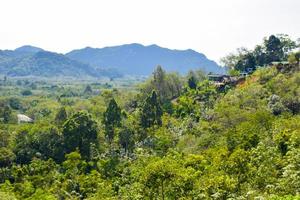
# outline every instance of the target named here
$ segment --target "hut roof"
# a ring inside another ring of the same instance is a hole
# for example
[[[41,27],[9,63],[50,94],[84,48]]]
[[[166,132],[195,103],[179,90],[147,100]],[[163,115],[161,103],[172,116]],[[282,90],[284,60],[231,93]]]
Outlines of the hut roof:
[[[18,121],[21,122],[34,122],[32,121],[34,120],[29,117],[23,114],[17,114]]]

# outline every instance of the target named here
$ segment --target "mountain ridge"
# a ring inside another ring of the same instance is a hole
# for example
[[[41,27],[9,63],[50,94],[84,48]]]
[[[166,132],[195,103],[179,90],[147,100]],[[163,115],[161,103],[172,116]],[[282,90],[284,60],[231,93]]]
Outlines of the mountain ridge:
[[[149,45],[144,45],[137,43],[130,43],[132,44],[127,44],[115,46],[109,46],[101,48],[85,47],[85,48],[73,50],[65,54],[68,57],[94,66],[107,67],[113,67],[119,69],[124,73],[131,74],[147,75],[151,74],[154,69],[157,65],[161,65],[168,71],[177,71],[180,73],[186,73],[190,70],[197,69],[201,69],[207,72],[224,73],[224,70],[214,61],[207,58],[203,53],[199,53],[191,49],[184,50],[172,49],[161,47],[155,44]],[[119,58],[117,62],[115,62],[115,58]]]
[[[48,77],[61,76],[84,77],[118,77],[122,75],[120,73],[112,69],[103,69],[91,67],[90,65],[71,59],[67,57],[63,54],[47,51],[40,48],[29,46],[23,46],[14,50],[6,50],[0,51],[0,73],[9,76],[35,76]]]
[[[191,49],[184,50],[172,49],[161,47],[155,44],[148,45],[144,45],[137,43],[132,43],[115,46],[109,46],[101,48],[86,47],[81,49],[76,49],[64,54],[48,51],[41,48],[29,45],[25,45],[12,50],[0,50],[0,73],[11,76],[25,76],[29,75],[42,76],[90,76],[99,77],[103,76],[112,77],[118,77],[123,74],[132,75],[150,75],[157,65],[161,65],[166,71],[175,71],[184,74],[190,70],[201,69],[207,72],[220,73],[224,73],[224,70],[213,61],[208,59],[203,53],[199,53]]]
[[[13,51],[21,52],[36,53],[40,51],[45,51],[44,49],[30,45],[24,45],[22,46],[17,48]]]

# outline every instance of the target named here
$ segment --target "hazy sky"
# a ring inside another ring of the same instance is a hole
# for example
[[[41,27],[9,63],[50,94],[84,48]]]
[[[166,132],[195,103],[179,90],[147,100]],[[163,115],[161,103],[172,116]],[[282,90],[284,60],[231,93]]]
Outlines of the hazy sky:
[[[87,46],[100,47],[131,43],[141,43],[145,45],[154,44],[174,49],[186,49],[190,48],[203,53],[209,58],[218,61],[223,56],[239,47],[243,46],[251,48],[256,44],[261,42],[263,37],[275,33],[287,33],[294,39],[300,37],[300,0],[18,0],[0,0],[0,49],[13,49],[21,45],[29,44],[53,51],[64,53],[74,49],[82,48]]]

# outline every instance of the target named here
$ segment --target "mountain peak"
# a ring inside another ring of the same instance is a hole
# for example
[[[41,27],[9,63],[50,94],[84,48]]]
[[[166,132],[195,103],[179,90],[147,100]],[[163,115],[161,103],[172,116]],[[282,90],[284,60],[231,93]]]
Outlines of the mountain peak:
[[[163,48],[159,46],[160,45],[154,44],[152,44],[145,47],[156,48]]]
[[[126,46],[128,45],[129,46],[135,46],[144,47],[144,45],[139,43],[133,43],[129,44],[125,45],[127,44],[123,45]]]
[[[41,51],[45,51],[44,50],[38,47],[36,47],[29,45],[25,45],[23,46],[22,46],[18,48],[15,49],[15,51],[19,52],[34,53]]]

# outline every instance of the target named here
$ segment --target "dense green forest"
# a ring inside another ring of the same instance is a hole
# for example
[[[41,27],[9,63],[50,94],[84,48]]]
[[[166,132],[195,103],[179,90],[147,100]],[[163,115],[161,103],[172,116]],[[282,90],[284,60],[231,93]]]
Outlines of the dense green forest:
[[[17,199],[37,200],[72,199],[199,199],[300,199],[300,73],[298,44],[284,35],[271,35],[252,50],[242,49],[225,57],[223,61],[229,68],[230,77],[226,81],[218,82],[210,80],[208,75],[201,71],[190,71],[186,76],[165,72],[162,66],[158,66],[149,79],[138,84],[134,81],[128,85],[116,84],[117,80],[109,80],[105,83],[91,82],[54,82],[39,80],[2,78],[0,92],[0,199],[12,200]],[[18,123],[17,114],[24,114],[35,120],[33,123]],[[239,76],[240,72],[247,72],[247,76]]]

